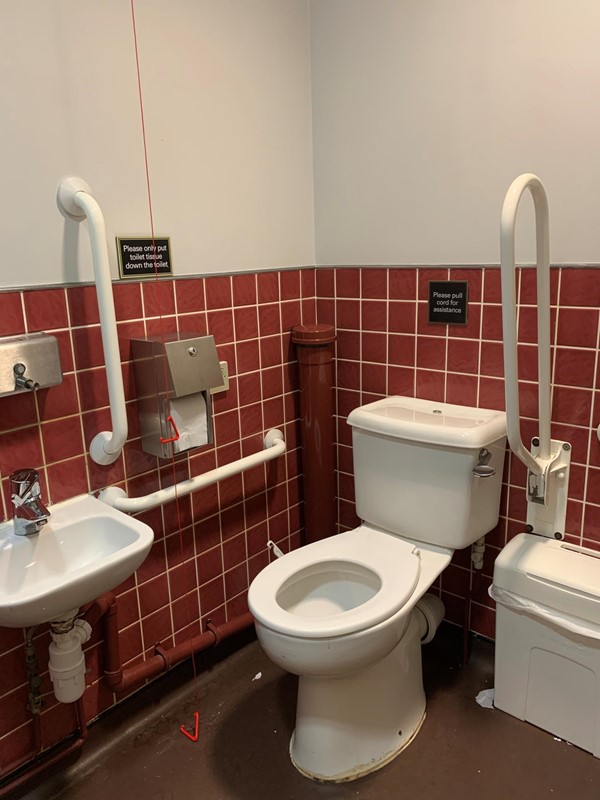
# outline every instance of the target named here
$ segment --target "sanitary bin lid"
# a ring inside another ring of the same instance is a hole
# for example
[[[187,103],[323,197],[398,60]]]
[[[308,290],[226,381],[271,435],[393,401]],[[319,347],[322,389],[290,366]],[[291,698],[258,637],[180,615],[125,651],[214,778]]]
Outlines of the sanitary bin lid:
[[[600,625],[600,553],[586,548],[532,534],[521,533],[511,540],[496,559],[494,570],[494,585],[519,596],[580,619]]]
[[[392,396],[356,408],[348,415],[348,424],[356,428],[402,439],[450,447],[479,449],[499,440],[506,436],[506,417],[504,412],[494,410],[455,405],[447,403],[400,396]]]

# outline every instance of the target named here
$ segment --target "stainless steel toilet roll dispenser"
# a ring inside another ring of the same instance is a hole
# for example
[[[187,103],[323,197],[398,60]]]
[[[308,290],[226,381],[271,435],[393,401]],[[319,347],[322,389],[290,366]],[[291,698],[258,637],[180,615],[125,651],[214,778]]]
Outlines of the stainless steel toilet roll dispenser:
[[[131,339],[143,452],[165,459],[190,449],[212,443],[213,439],[212,408],[210,389],[222,385],[222,377],[214,337],[187,333],[172,333],[162,336],[154,336]]]

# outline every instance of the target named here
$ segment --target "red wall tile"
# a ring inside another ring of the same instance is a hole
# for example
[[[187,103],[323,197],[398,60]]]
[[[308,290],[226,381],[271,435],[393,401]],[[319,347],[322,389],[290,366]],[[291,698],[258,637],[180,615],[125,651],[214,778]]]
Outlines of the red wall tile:
[[[95,324],[99,323],[99,315],[96,290],[95,286],[79,286],[67,288],[67,295],[70,319],[71,327]]]
[[[207,309],[215,309],[230,308],[232,304],[231,278],[227,276],[208,277],[205,281],[206,304]]]
[[[0,398],[0,431],[6,431],[11,429],[35,424],[37,420],[36,399],[33,393],[26,392],[14,395],[10,395]],[[50,390],[39,390],[38,396],[44,391]]]
[[[82,456],[52,464],[47,467],[49,493],[53,503],[59,502],[84,493],[88,492],[88,486],[86,468],[86,459]]]
[[[361,276],[361,295],[363,299],[386,299],[388,295],[387,278],[387,270],[376,268],[374,269],[363,269]]]
[[[454,372],[477,374],[479,364],[480,342],[469,340],[449,339],[447,355],[448,361],[448,370]],[[483,364],[483,344],[481,347]]]
[[[0,336],[22,334],[25,330],[25,326],[22,307],[22,300],[20,292],[0,292]]]
[[[328,297],[333,297],[335,290],[335,275],[336,271],[332,269],[317,268],[316,271],[316,295],[323,298]]]
[[[43,460],[39,428],[33,426],[20,429],[18,432],[11,432],[0,434],[0,472],[3,476],[7,476],[16,469],[23,467],[37,467],[43,465]]]
[[[57,420],[43,423],[41,427],[46,464],[72,457],[83,453],[83,443],[80,416],[71,416]]]
[[[361,324],[362,330],[375,331],[387,331],[388,327],[388,305],[385,301],[369,300],[363,300],[361,304]]]
[[[242,275],[236,275],[232,277],[233,306],[236,307],[256,304],[257,300],[256,275],[252,274],[244,274]]]
[[[560,306],[585,306],[596,307],[600,306],[600,280],[597,269],[563,269],[560,292]]]
[[[280,272],[280,286],[281,300],[283,301],[297,299],[300,297],[300,275],[298,270],[294,269],[290,270],[284,270]]]
[[[581,308],[576,309],[561,307],[558,314],[558,322],[557,345],[596,348],[598,332],[598,313],[597,309]]]
[[[234,312],[235,337],[237,341],[254,338],[258,338],[258,320],[256,308],[251,306],[246,307],[234,308]]]
[[[356,298],[360,296],[360,285],[361,283],[360,270],[355,268],[344,268],[336,270],[335,278],[336,286],[336,298]]]
[[[392,300],[406,300],[414,302],[416,298],[417,277],[417,273],[416,269],[404,268],[402,269],[393,269],[389,270],[389,298]]]
[[[55,329],[68,327],[67,305],[64,289],[44,289],[42,290],[29,290],[24,293],[24,299],[28,331],[49,331]]]

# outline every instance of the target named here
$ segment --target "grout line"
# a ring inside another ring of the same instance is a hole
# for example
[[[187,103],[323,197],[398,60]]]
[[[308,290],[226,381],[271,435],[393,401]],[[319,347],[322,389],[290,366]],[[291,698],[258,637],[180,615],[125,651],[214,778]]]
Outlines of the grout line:
[[[582,516],[579,541],[580,545],[583,541],[586,528],[586,508],[589,503],[587,491],[591,465],[590,465],[592,454],[592,442],[596,432],[593,424],[594,420],[594,409],[596,401],[596,394],[595,387],[597,386],[598,374],[598,354],[600,351],[600,325],[597,330],[596,343],[596,351],[597,355],[595,360],[592,383],[592,397],[589,421],[589,430],[584,479]],[[557,326],[558,324],[558,313],[557,315]],[[567,502],[568,500],[568,490],[567,492]]]

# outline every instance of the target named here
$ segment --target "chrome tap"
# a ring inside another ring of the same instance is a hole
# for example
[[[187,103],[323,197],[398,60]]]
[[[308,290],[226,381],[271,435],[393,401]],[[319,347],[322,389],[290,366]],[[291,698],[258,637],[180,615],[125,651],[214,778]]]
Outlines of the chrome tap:
[[[41,500],[41,491],[38,471],[26,468],[15,471],[10,475],[11,489],[11,498],[14,508],[13,522],[15,535],[30,535],[38,533],[47,522],[51,514]]]

